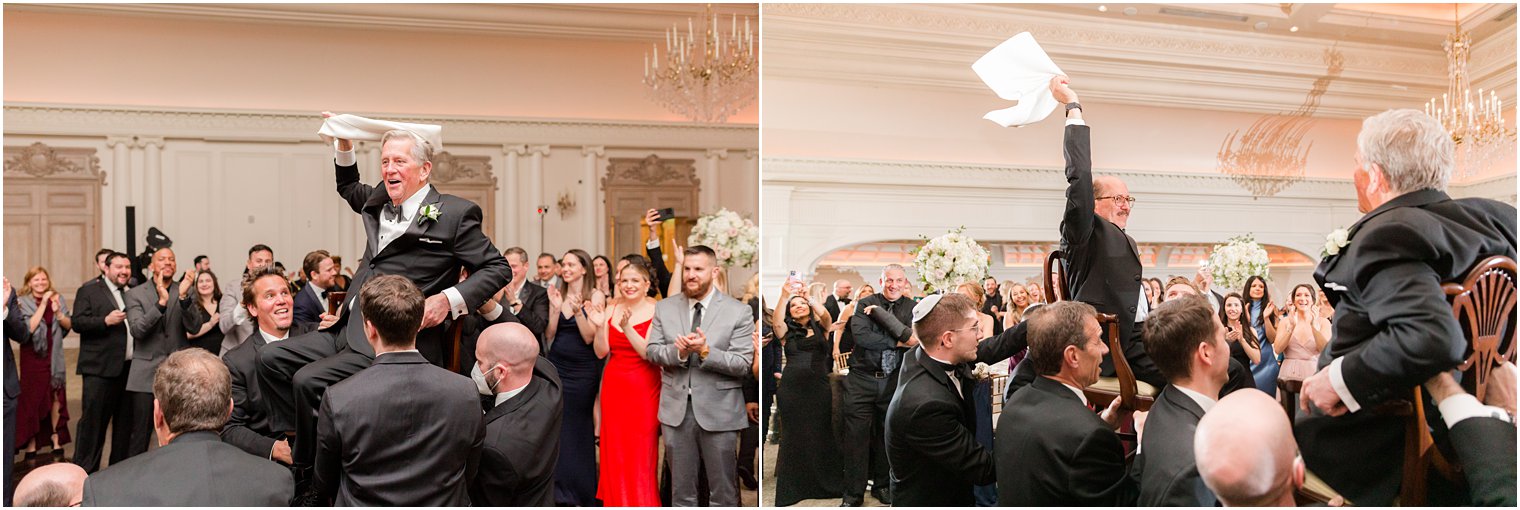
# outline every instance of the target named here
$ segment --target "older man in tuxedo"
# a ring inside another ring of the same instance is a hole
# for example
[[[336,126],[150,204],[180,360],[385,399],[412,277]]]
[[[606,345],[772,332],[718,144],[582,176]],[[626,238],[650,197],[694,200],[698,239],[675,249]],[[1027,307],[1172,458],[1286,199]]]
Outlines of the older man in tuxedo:
[[[1362,506],[1390,505],[1399,491],[1399,469],[1366,469],[1370,466],[1398,466],[1404,452],[1404,418],[1375,411],[1381,403],[1408,398],[1413,387],[1462,363],[1467,341],[1441,289],[1441,283],[1460,279],[1477,261],[1493,255],[1516,256],[1516,208],[1496,201],[1478,198],[1451,199],[1445,192],[1454,162],[1454,145],[1447,131],[1433,118],[1418,110],[1390,110],[1366,119],[1358,136],[1354,182],[1362,217],[1346,231],[1345,242],[1326,246],[1331,255],[1320,262],[1314,276],[1335,309],[1333,338],[1320,357],[1320,371],[1305,380],[1299,405],[1314,414],[1299,420],[1295,431],[1309,469],[1348,499]],[[1442,494],[1431,493],[1432,503],[1440,503]]]
[[[322,402],[315,473],[319,502],[335,501],[337,506],[470,506],[467,483],[473,478],[485,431],[475,385],[468,379],[431,364],[415,349],[415,337],[424,314],[423,294],[407,279],[397,275],[384,275],[371,279],[361,288],[359,297],[366,340],[377,354],[374,365],[331,387]]]
[[[154,375],[152,417],[160,448],[105,468],[85,480],[83,506],[168,506],[191,507],[228,506],[284,506],[293,490],[291,475],[285,468],[250,455],[220,441],[218,435],[231,411],[230,375],[220,359],[203,349],[185,349],[167,357]]]
[[[1224,329],[1206,298],[1190,296],[1166,302],[1156,308],[1145,323],[1146,346],[1150,355],[1169,382],[1157,398],[1145,423],[1149,433],[1144,436],[1133,466],[1140,476],[1139,506],[1213,506],[1217,499],[1199,478],[1193,451],[1193,435],[1198,422],[1215,404],[1228,377],[1230,357]]]
[[[146,452],[153,431],[154,379],[157,368],[172,353],[186,347],[187,339],[181,317],[184,312],[181,304],[194,282],[193,271],[186,271],[184,281],[176,282],[173,277],[177,269],[175,254],[169,247],[157,249],[152,255],[150,268],[151,280],[129,291],[126,296],[126,321],[133,344],[133,358],[129,371],[126,388],[132,407],[131,431],[128,455],[132,456]]]
[[[921,344],[905,353],[897,389],[886,412],[885,437],[887,454],[890,461],[893,504],[901,506],[974,506],[973,485],[989,484],[995,480],[992,453],[975,441],[975,410],[970,396],[977,381],[971,376],[971,365],[976,359],[979,336],[976,308],[970,298],[959,294],[929,296],[915,306],[913,312],[913,329]]]
[[[1094,177],[1091,170],[1090,129],[1085,123],[1077,94],[1069,88],[1065,77],[1057,77],[1052,82],[1051,89],[1056,99],[1066,105],[1065,149],[1067,188],[1067,203],[1060,227],[1061,239],[1060,246],[1065,255],[1063,262],[1070,295],[1063,298],[1089,303],[1099,312],[1117,315],[1121,349],[1137,379],[1159,387],[1166,382],[1146,353],[1137,323],[1143,321],[1148,311],[1148,303],[1141,288],[1142,272],[1137,245],[1125,230],[1135,200],[1122,180],[1113,176]],[[1113,376],[1112,364],[1105,358],[1103,375]]]
[[[429,184],[434,150],[433,143],[415,133],[398,130],[385,133],[381,143],[381,187],[361,183],[351,140],[336,140],[335,169],[338,195],[363,219],[368,240],[363,261],[349,288],[360,290],[369,279],[384,275],[405,275],[426,297],[420,330],[416,335],[416,349],[431,363],[440,364],[449,318],[456,319],[476,309],[509,282],[512,274],[505,259],[481,230],[482,211],[471,201],[439,192]],[[364,336],[364,313],[353,305],[358,293],[351,293],[348,302],[343,305],[338,326],[271,345],[259,353],[259,381],[277,431],[296,431],[293,455],[302,496],[315,496],[304,483],[315,454],[317,409],[328,387],[371,365],[375,352]],[[460,282],[460,269],[470,269],[470,277]]]
[[[489,327],[481,334],[476,349],[477,364],[471,370],[479,393],[493,400],[485,416],[486,433],[476,474],[470,485],[471,500],[474,505],[504,507],[531,506],[547,507],[555,505],[553,477],[558,455],[562,408],[561,385],[556,369],[548,359],[540,356],[538,339],[526,326],[516,323],[506,323]]]
[[[994,445],[999,502],[1003,506],[1134,506],[1138,490],[1136,481],[1125,472],[1125,453],[1115,430],[1124,417],[1117,398],[1100,414],[1090,410],[1083,389],[1098,380],[1101,360],[1108,353],[1093,306],[1077,301],[1064,301],[1045,305],[1027,319],[1029,357],[1022,363],[1031,365],[1039,377],[1008,400],[999,419]]]
[[[741,386],[743,378],[752,377],[754,319],[749,307],[717,290],[713,282],[717,258],[712,249],[699,244],[685,249],[682,270],[682,294],[659,301],[649,332],[646,354],[649,361],[662,367],[663,386],[658,413],[672,474],[672,494],[674,506],[697,506],[698,467],[706,470],[712,506],[738,506],[736,452],[738,433],[748,425]]]
[[[304,334],[316,328],[317,324],[303,324],[295,321],[288,282],[285,276],[271,266],[262,266],[248,274],[242,289],[240,301],[247,307],[247,314],[254,319],[257,327],[254,333],[237,347],[228,352],[222,357],[231,375],[231,390],[234,406],[231,416],[222,432],[222,440],[254,455],[287,464],[292,464],[291,448],[284,432],[273,429],[257,378],[257,360],[259,352],[268,345]]]
[[[82,413],[78,429],[79,442],[72,462],[93,473],[99,469],[107,428],[113,421],[111,465],[124,460],[128,456],[132,418],[131,400],[126,397],[126,386],[133,353],[126,318],[126,284],[130,278],[130,258],[123,253],[111,252],[106,255],[106,268],[101,278],[89,280],[77,291],[73,326],[80,335],[80,350],[77,371],[83,378]]]

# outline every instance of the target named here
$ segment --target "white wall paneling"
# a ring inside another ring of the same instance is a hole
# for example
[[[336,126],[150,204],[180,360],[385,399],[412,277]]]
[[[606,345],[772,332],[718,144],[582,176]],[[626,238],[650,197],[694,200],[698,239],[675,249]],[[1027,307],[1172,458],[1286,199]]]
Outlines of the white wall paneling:
[[[364,246],[362,222],[334,193],[330,148],[314,135],[321,122],[310,114],[195,109],[161,109],[13,103],[5,105],[6,145],[24,145],[39,141],[55,147],[89,147],[97,150],[106,179],[102,200],[100,243],[121,250],[126,243],[121,207],[138,205],[139,237],[156,225],[172,238],[182,267],[197,254],[209,254],[220,277],[236,276],[252,243],[268,243],[288,269],[296,270],[304,253],[321,247],[344,257],[344,265],[355,266]],[[598,186],[609,156],[625,157],[708,158],[704,167],[713,202],[757,219],[758,170],[753,155],[758,147],[758,131],[754,125],[704,125],[678,123],[385,115],[358,113],[387,119],[444,125],[445,150],[457,156],[487,156],[498,187],[494,232],[487,232],[499,248],[520,245],[532,254],[582,248],[597,254],[604,250],[606,224]],[[363,181],[378,183],[380,148],[376,142],[360,142],[356,148]],[[576,211],[561,218],[555,200],[566,192],[576,201]],[[540,225],[533,208],[548,204],[544,242],[539,242]],[[745,151],[746,158],[726,157],[734,150]]]
[[[933,237],[960,226],[967,226],[967,234],[983,241],[1056,241],[1065,199],[1066,180],[1061,168],[1011,167],[859,160],[765,158],[766,179],[762,187],[765,214],[762,227],[763,289],[771,298],[790,270],[813,274],[821,258],[835,250],[864,243]],[[1137,199],[1127,231],[1138,241],[1160,243],[1220,243],[1235,235],[1253,233],[1259,242],[1289,247],[1317,260],[1326,235],[1334,229],[1348,226],[1361,217],[1350,180],[1308,179],[1271,198],[1255,199],[1223,175],[1179,174],[1100,169],[1096,173],[1121,177]],[[1514,203],[1515,183],[1513,175],[1449,189],[1453,196],[1484,196]],[[1287,270],[1280,280],[1303,281],[1312,274],[1312,267]],[[1020,269],[994,274],[1023,281]],[[875,269],[860,271],[865,282],[876,280]]]

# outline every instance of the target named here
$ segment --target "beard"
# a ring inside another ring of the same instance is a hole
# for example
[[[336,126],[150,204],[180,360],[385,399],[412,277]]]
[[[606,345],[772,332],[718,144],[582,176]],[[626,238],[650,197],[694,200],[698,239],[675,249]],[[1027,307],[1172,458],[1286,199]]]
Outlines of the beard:
[[[694,300],[699,300],[708,294],[712,286],[712,281],[700,282],[697,289],[692,289],[683,283],[682,292],[687,298]]]

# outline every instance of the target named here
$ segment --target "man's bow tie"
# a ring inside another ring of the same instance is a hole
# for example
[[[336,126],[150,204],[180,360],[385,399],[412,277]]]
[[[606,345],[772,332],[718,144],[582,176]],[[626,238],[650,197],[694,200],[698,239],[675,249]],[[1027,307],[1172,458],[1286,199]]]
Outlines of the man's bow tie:
[[[383,220],[390,221],[403,222],[407,220],[402,215],[401,208],[391,203],[385,203],[383,207],[381,216]]]

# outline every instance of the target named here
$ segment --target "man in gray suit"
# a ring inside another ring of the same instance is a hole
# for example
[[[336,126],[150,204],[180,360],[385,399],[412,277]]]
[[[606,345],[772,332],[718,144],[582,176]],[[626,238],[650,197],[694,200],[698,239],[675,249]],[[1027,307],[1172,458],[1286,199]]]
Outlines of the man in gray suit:
[[[283,467],[251,455],[220,441],[218,434],[230,416],[232,405],[229,372],[217,356],[202,349],[186,349],[168,356],[154,377],[152,417],[161,448],[108,467],[88,477],[84,483],[83,506],[169,506],[192,507],[217,506],[284,506],[294,489],[291,473]]]
[[[737,506],[737,471],[735,451],[739,432],[747,427],[741,379],[752,376],[753,343],[751,337],[756,323],[749,307],[715,289],[713,282],[717,257],[710,247],[699,245],[684,249],[682,295],[669,297],[658,303],[649,336],[648,360],[662,367],[663,387],[658,415],[671,468],[674,506],[697,506],[698,466],[705,468],[710,488],[710,505],[715,506]]]
[[[154,374],[160,364],[172,353],[186,346],[187,340],[181,318],[183,310],[180,304],[195,278],[194,271],[187,271],[184,282],[172,281],[177,268],[174,252],[166,247],[153,252],[150,266],[151,281],[132,289],[127,295],[127,321],[134,344],[133,357],[128,377],[126,389],[132,400],[132,428],[129,454],[134,456],[145,452],[152,432]]]

